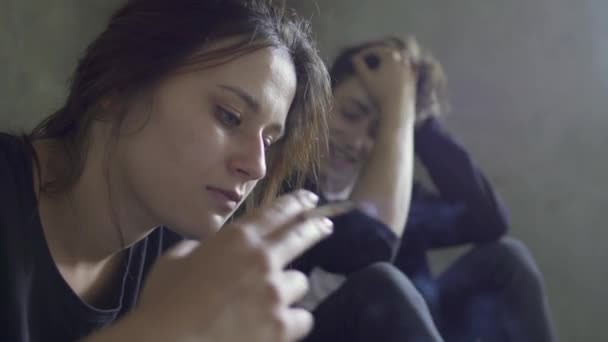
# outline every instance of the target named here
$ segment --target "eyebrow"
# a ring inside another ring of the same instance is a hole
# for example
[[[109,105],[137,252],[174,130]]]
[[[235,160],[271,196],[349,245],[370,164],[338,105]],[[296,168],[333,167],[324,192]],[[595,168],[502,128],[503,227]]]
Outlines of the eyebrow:
[[[243,100],[252,112],[256,113],[260,112],[261,105],[260,104],[255,97],[243,89],[235,86],[225,85],[218,86],[223,89],[231,92],[235,94]],[[273,124],[271,128],[276,132],[277,136],[275,137],[275,141],[280,139],[284,137],[285,131],[285,127],[281,125],[277,124]]]
[[[223,89],[231,92],[235,94],[243,100],[252,112],[258,113],[260,110],[260,104],[256,98],[252,95],[243,89],[238,87],[227,85],[220,85],[219,87]]]

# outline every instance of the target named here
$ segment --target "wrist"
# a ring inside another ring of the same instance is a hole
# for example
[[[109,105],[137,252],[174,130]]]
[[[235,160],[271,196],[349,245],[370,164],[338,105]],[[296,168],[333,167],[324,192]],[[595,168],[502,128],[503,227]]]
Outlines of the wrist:
[[[381,116],[381,125],[388,126],[403,125],[411,122],[414,123],[416,119],[415,101],[409,98],[406,98],[393,101],[386,101],[380,106]]]
[[[411,103],[404,103],[402,104],[395,104],[390,106],[386,106],[381,114],[378,137],[389,136],[398,136],[414,130],[416,121],[415,114],[415,106]]]
[[[177,341],[177,339],[169,334],[170,329],[165,329],[156,324],[152,324],[141,312],[133,311],[111,325],[102,329],[86,339],[84,342],[119,342],[142,341],[154,342],[167,341]]]

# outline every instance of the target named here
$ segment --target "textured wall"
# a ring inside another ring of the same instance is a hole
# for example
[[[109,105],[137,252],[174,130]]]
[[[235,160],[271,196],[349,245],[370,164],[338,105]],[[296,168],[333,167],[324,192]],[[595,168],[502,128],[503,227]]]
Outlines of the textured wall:
[[[312,16],[322,52],[327,57],[334,56],[338,48],[351,43],[385,34],[413,33],[443,61],[449,75],[452,110],[447,122],[479,161],[508,203],[513,219],[513,235],[525,241],[536,257],[544,274],[561,341],[608,341],[608,333],[604,321],[608,314],[608,267],[604,264],[608,258],[608,230],[604,210],[608,209],[606,178],[608,174],[608,133],[608,114],[605,107],[608,93],[608,23],[604,23],[608,8],[608,2],[597,0],[458,0],[331,0],[303,1],[291,1],[308,16]]]
[[[19,129],[31,126],[60,105],[64,98],[68,79],[79,56],[89,42],[103,27],[107,21],[109,14],[123,1],[111,0],[0,0],[0,82],[0,129]]]

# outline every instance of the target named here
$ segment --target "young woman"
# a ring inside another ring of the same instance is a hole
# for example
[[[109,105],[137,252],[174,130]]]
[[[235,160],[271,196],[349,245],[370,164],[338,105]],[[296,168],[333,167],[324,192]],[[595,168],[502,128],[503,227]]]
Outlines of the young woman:
[[[307,311],[292,305],[307,292],[307,278],[298,271],[284,269],[289,262],[332,232],[332,221],[310,214],[319,197],[304,190],[273,199],[284,179],[297,180],[312,170],[324,144],[325,114],[331,93],[328,75],[314,48],[303,22],[283,15],[262,0],[134,0],[116,13],[103,33],[91,45],[76,68],[66,104],[25,136],[0,134],[0,264],[3,277],[0,303],[1,341],[151,341],[278,342],[299,340],[311,331],[314,317]],[[388,265],[375,265],[361,270],[314,315],[317,323],[309,341],[368,341],[376,338],[380,327],[398,341],[440,341],[421,298],[403,275]],[[345,314],[345,309],[356,312],[372,303],[382,303],[385,310],[366,316]],[[229,222],[229,218],[245,202],[255,209]],[[345,325],[358,325],[345,336],[334,320],[339,315]],[[375,297],[376,289],[382,289],[385,297]]]
[[[442,112],[441,96],[446,82],[440,66],[430,55],[421,52],[415,42],[390,39],[365,43],[345,50],[336,60],[330,71],[335,99],[333,114],[330,118],[329,154],[322,166],[319,187],[326,200],[351,199],[363,204],[360,209],[334,219],[335,234],[312,249],[294,263],[297,268],[312,275],[311,290],[303,302],[305,307],[322,309],[324,298],[358,270],[375,262],[392,260],[395,266],[411,279],[430,307],[439,330],[447,341],[553,341],[554,337],[542,287],[542,278],[531,255],[519,241],[503,238],[509,226],[500,199],[468,154],[441,126],[435,117]],[[459,259],[437,278],[431,274],[426,255],[429,249],[471,244],[475,247]],[[428,172],[438,192],[432,192],[420,184],[411,185],[412,161],[414,152]],[[407,56],[411,64],[411,72],[402,72],[399,54]]]
[[[311,314],[290,305],[305,293],[308,281],[300,272],[283,270],[286,263],[331,232],[331,222],[324,218],[307,218],[301,215],[316,205],[317,196],[303,190],[270,202],[283,179],[311,169],[322,145],[325,109],[330,95],[328,75],[301,21],[284,16],[264,1],[228,0],[132,0],[115,14],[99,37],[91,44],[77,66],[66,103],[26,136],[0,135],[0,246],[2,273],[0,341],[294,341],[312,329]],[[245,200],[262,206],[218,231]],[[160,255],[183,237],[204,241],[203,247],[191,242],[179,242],[165,257]]]

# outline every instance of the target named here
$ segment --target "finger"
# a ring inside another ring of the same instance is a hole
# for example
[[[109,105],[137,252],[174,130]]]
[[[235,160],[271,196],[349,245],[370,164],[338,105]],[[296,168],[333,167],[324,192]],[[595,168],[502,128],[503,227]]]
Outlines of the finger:
[[[352,58],[353,67],[358,75],[366,82],[378,76],[378,70],[387,68],[388,64],[403,64],[406,60],[406,56],[404,52],[390,47],[381,46],[379,47],[371,47],[363,50]]]
[[[314,324],[314,319],[312,314],[308,311],[304,309],[298,308],[289,308],[291,309],[286,309],[285,314],[286,318],[285,319],[287,327],[286,341],[298,341],[302,339],[308,335],[312,329]]]
[[[284,301],[289,305],[293,304],[302,298],[307,293],[309,289],[309,285],[308,278],[301,272],[294,270],[287,270],[279,274],[279,287],[281,292],[281,296]]]
[[[400,50],[395,47],[384,44],[380,44],[376,45],[373,45],[365,48],[358,52],[354,57],[358,57],[363,56],[370,54],[387,55],[391,53],[393,52],[391,51],[398,51]]]
[[[268,205],[256,209],[250,214],[234,222],[243,224],[251,229],[255,229],[257,234],[264,236],[271,233],[276,230],[281,228],[293,221],[304,212],[313,208],[317,205],[319,199],[317,195],[307,190],[299,190],[292,193],[281,196]]]
[[[405,40],[405,49],[408,54],[413,61],[417,61],[420,59],[421,55],[421,49],[419,44],[414,36],[408,36]]]
[[[267,237],[267,242],[271,258],[281,267],[283,267],[302,254],[307,250],[328,236],[333,232],[333,224],[327,217],[310,219],[305,218],[297,223],[279,230],[277,230]]]
[[[374,46],[368,47],[360,51],[352,57],[353,62],[356,61],[360,62],[361,61],[368,62],[364,65],[368,68],[366,69],[371,69],[376,70],[378,66],[382,65],[382,60],[393,55],[393,52],[398,51],[396,48],[381,45],[379,46]],[[371,59],[376,59],[378,63],[370,63]],[[356,63],[360,66],[362,64]]]
[[[375,73],[375,68],[371,65],[365,60],[366,55],[357,55],[352,58],[352,63],[355,70],[356,75],[362,80],[365,86],[369,87],[369,83],[373,80],[375,76],[374,71]],[[378,64],[383,63],[379,56],[375,56],[378,58]],[[372,55],[367,55],[370,56]]]

